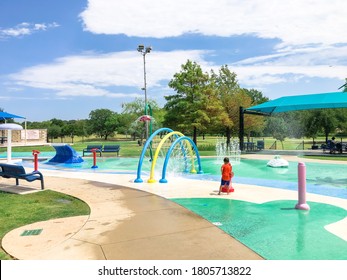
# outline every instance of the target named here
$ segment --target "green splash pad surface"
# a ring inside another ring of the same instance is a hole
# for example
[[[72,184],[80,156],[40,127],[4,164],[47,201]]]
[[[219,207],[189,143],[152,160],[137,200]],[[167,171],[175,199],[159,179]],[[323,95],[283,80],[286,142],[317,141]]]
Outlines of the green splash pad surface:
[[[347,260],[347,242],[326,230],[324,226],[338,221],[344,219],[347,215],[347,211],[341,208],[326,204],[309,202],[311,210],[307,211],[297,210],[294,207],[297,201],[273,201],[261,204],[257,204],[243,201],[235,200],[211,198],[185,198],[183,199],[172,199],[173,201],[194,212],[211,222],[216,224],[223,230],[253,250],[266,259],[275,260]]]

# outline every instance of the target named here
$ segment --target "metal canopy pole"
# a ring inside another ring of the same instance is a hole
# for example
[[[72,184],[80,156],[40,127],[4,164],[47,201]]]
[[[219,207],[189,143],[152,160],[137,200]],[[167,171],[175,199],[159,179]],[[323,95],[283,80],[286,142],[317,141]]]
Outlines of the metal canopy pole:
[[[244,148],[244,110],[242,106],[240,106],[239,109],[239,147],[242,152]]]

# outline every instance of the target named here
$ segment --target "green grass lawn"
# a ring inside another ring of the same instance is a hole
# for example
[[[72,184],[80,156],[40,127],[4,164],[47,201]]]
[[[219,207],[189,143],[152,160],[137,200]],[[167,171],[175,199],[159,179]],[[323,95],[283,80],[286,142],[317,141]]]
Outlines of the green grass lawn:
[[[336,156],[327,155],[323,156],[325,155],[320,156],[316,155],[307,155],[309,156],[304,156],[302,157],[311,159],[326,160],[334,160],[343,161],[347,161],[347,156],[345,155],[339,155],[341,156],[336,155]]]
[[[13,194],[2,192],[0,190],[0,242],[6,233],[16,228],[36,222],[59,218],[83,215],[87,215],[90,213],[90,209],[88,205],[82,201],[73,197],[57,192],[49,190],[46,190],[35,193],[23,195]],[[1,247],[0,252],[0,260],[11,259],[11,257],[5,253]]]

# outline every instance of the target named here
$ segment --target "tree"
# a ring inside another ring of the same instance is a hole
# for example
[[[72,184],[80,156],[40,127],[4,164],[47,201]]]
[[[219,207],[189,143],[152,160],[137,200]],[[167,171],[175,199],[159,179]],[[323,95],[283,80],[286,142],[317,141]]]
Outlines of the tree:
[[[347,109],[345,108],[339,108],[341,109],[336,109],[336,117],[338,122],[337,129],[338,131],[346,133],[347,131]]]
[[[164,123],[165,125],[181,131],[184,133],[188,132],[192,132],[194,144],[197,144],[197,131],[206,129],[210,121],[210,119],[206,111],[207,96],[206,91],[210,90],[209,85],[209,75],[203,72],[200,66],[195,62],[188,60],[185,64],[181,66],[181,71],[175,74],[173,78],[169,83],[169,87],[175,90],[176,94],[164,97],[167,101],[164,107],[167,112],[165,116]]]
[[[115,134],[119,125],[119,114],[115,112],[111,112],[113,113],[105,120],[105,129],[103,135],[100,136],[103,137],[104,135],[104,140],[107,140],[108,136],[111,136]]]
[[[243,89],[239,86],[236,73],[230,71],[227,65],[220,67],[218,74],[212,71],[211,79],[212,79],[217,91],[223,110],[220,114],[222,121],[222,126],[225,130],[227,141],[227,145],[230,145],[231,134],[238,134],[239,128],[239,108],[242,107],[247,108],[257,104],[262,103],[268,100],[268,98],[264,97],[261,92],[253,89]],[[262,130],[264,126],[264,121],[263,117],[248,115],[244,115],[244,124],[245,132],[249,138],[252,132],[258,132]]]
[[[61,127],[55,124],[53,124],[49,126],[47,130],[47,137],[50,138],[52,143],[53,143],[53,139],[54,139],[60,136],[61,134]]]
[[[282,113],[279,115],[286,121],[287,127],[287,135],[288,137],[297,138],[301,138],[305,135],[306,131],[305,126],[305,117],[308,111],[290,111]]]
[[[62,128],[62,132],[64,136],[70,136],[73,144],[74,142],[74,137],[76,134],[76,122],[75,120],[72,120],[65,122],[65,124]]]
[[[344,128],[344,127],[346,120],[346,114],[345,116],[346,110],[344,109],[318,109],[320,110],[315,110],[311,111],[312,116],[310,117],[312,118],[317,122],[323,133],[324,133],[326,142],[328,141],[329,135],[329,134],[334,133],[334,134],[339,130],[345,129]]]
[[[211,69],[211,79],[215,88],[216,88],[217,94],[221,104],[216,105],[221,107],[220,117],[221,121],[221,126],[225,131],[227,143],[228,148],[230,144],[232,128],[235,126],[235,116],[236,112],[232,105],[236,93],[240,91],[236,73],[230,71],[227,65],[223,65],[219,70],[218,75]]]
[[[263,95],[262,92],[255,89],[243,89],[246,94],[251,98],[251,102],[252,106],[259,104],[265,103],[265,102],[269,101],[269,98]]]
[[[87,122],[88,122],[87,120],[83,119],[81,120],[79,120],[75,121],[74,126],[74,131],[75,135],[82,137],[82,141],[84,141],[84,137],[88,136]]]
[[[319,135],[317,134],[321,131],[321,127],[320,122],[318,116],[315,112],[316,111],[304,111],[302,115],[302,118],[304,130],[304,136],[307,137],[312,138],[313,140],[313,145],[314,143],[314,139]]]
[[[119,124],[118,118],[118,114],[108,109],[97,109],[92,111],[91,111],[89,115],[88,128],[91,133],[94,133],[98,135],[98,136],[107,140],[107,138],[115,132]]]
[[[30,129],[47,129],[52,123],[50,121],[34,122],[27,121],[27,128]]]
[[[213,86],[213,81],[204,93],[206,97],[206,102],[204,103],[202,108],[206,113],[209,118],[209,121],[208,126],[204,127],[206,128],[201,128],[200,132],[204,134],[203,135],[207,132],[212,132],[219,133],[223,130],[225,123],[229,121],[227,113],[225,111],[221,101],[219,97],[217,89]]]
[[[134,140],[139,136],[143,141],[145,130],[145,126],[139,122],[134,122],[145,113],[145,100],[137,98],[132,102],[122,104],[123,111],[120,117],[120,130],[124,133],[133,135]],[[156,101],[152,100],[148,100],[149,108],[151,109],[153,118],[151,123],[152,127],[152,131],[161,126],[163,119],[164,114],[164,110],[160,108]]]
[[[262,132],[263,132],[266,123],[265,121],[265,117],[261,116],[251,115],[248,114],[244,115],[244,130],[249,142],[250,142],[250,138],[252,133],[256,133],[258,134]],[[244,108],[246,108],[260,104],[269,101],[268,97],[264,96],[262,92],[255,89],[242,89],[242,90],[250,99],[250,104],[246,106],[246,98],[244,98],[244,103],[240,105]]]
[[[271,135],[277,140],[281,141],[282,147],[282,149],[284,149],[284,145],[283,142],[288,132],[287,128],[287,124],[285,120],[280,116],[275,116],[277,117],[269,117],[267,121],[268,121],[268,129]]]
[[[237,134],[239,133],[239,111],[240,107],[248,108],[254,105],[251,98],[245,91],[245,89],[240,89],[240,91],[236,93],[230,103],[231,111],[231,115],[234,120],[234,126],[232,129],[232,133]],[[252,133],[256,132],[260,133],[264,128],[265,125],[264,118],[265,117],[246,114],[244,116],[244,132],[247,137],[249,143],[250,139]]]
[[[60,137],[61,138],[61,142],[63,142],[63,139],[65,135],[64,132],[63,128],[65,125],[65,121],[64,121],[60,119],[58,119],[54,118],[50,120],[50,124],[49,127],[53,126],[54,127],[59,127],[59,130],[58,130],[55,128],[53,129],[54,133],[58,133],[56,132],[59,131],[59,135],[55,136],[54,138]]]

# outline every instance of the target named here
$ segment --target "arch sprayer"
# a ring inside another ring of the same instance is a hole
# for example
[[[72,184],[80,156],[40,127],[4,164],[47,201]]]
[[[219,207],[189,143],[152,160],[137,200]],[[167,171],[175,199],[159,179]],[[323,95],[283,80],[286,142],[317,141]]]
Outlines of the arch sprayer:
[[[162,183],[167,183],[167,179],[166,178],[165,179],[167,166],[170,158],[170,156],[173,150],[176,145],[183,141],[186,141],[190,143],[196,154],[198,162],[199,169],[198,174],[202,174],[203,173],[202,169],[200,156],[197,148],[195,144],[189,137],[185,136],[181,136],[173,142],[168,151],[166,155],[162,171],[162,177],[159,182]],[[191,173],[196,173],[196,171],[194,167],[194,160],[192,157],[192,166]],[[192,152],[190,149],[190,153],[192,154]]]
[[[141,178],[141,174],[142,166],[145,155],[147,149],[151,147],[151,142],[153,141],[154,137],[163,132],[169,132],[161,140],[155,151],[153,158],[151,158],[151,162],[150,177],[148,180],[149,183],[152,183],[156,182],[154,175],[158,157],[163,146],[166,141],[172,137],[176,139],[171,145],[165,157],[165,161],[163,166],[161,183],[166,183],[167,181],[165,177],[166,171],[170,156],[174,148],[178,144],[180,143],[183,154],[185,162],[187,156],[185,151],[182,145],[182,141],[186,141],[191,147],[191,149],[188,149],[189,155],[191,159],[191,173],[196,173],[194,162],[194,158],[193,149],[197,157],[199,168],[199,173],[203,173],[202,171],[200,158],[198,150],[194,142],[188,137],[184,136],[181,132],[175,131],[169,128],[161,128],[154,132],[149,138],[146,142],[142,150],[139,161],[137,171],[137,177],[133,182],[140,183],[144,181]]]
[[[141,174],[142,166],[146,151],[149,148],[154,137],[161,133],[166,132],[173,132],[173,130],[169,128],[162,128],[157,130],[152,134],[150,136],[146,142],[143,148],[139,159],[137,171],[137,178],[133,181],[136,183],[142,183],[143,181],[141,178]]]

